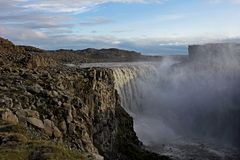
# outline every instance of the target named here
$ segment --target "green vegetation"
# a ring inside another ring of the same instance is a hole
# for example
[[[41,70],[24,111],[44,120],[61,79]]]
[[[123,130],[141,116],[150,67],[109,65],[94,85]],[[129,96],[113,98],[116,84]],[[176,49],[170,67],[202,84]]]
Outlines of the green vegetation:
[[[89,155],[85,153],[78,150],[70,149],[66,147],[62,144],[59,141],[58,143],[54,142],[47,141],[39,139],[40,140],[33,140],[26,137],[30,137],[21,125],[11,125],[0,123],[0,160],[27,160],[25,159],[34,160],[40,159],[43,160],[83,160],[92,159],[94,158]]]

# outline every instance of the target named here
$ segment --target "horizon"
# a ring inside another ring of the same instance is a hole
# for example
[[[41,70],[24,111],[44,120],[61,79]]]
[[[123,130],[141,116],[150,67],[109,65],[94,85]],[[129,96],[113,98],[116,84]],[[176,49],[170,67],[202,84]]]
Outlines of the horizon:
[[[98,49],[107,48],[115,48],[135,51],[147,55],[164,55],[187,54],[187,46],[194,44],[218,43],[231,42],[240,43],[240,22],[236,20],[240,18],[240,0],[204,0],[199,2],[195,0],[191,2],[172,0],[93,0],[90,2],[86,0],[71,0],[66,2],[62,0],[14,0],[4,1],[0,0],[0,36],[8,39],[18,45],[28,45],[33,46],[47,50],[66,49],[80,50],[88,48],[94,48]]]

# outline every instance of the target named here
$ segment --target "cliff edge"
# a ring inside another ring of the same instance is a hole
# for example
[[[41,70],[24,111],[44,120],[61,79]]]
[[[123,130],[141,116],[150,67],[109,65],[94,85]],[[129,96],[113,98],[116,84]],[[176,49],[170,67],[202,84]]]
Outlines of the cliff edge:
[[[32,48],[27,50],[23,47],[16,46],[9,41],[1,39],[0,48],[0,60],[3,62],[0,67],[0,159],[17,159],[21,160],[26,159],[32,160],[41,159],[95,159],[100,160],[104,159],[109,160],[142,160],[149,159],[154,160],[169,159],[165,157],[146,151],[137,137],[133,129],[133,120],[121,106],[119,96],[117,92],[114,88],[114,79],[112,69],[96,68],[78,69],[65,67],[56,63],[51,63],[56,61],[43,58],[35,58],[42,55],[32,54]]]

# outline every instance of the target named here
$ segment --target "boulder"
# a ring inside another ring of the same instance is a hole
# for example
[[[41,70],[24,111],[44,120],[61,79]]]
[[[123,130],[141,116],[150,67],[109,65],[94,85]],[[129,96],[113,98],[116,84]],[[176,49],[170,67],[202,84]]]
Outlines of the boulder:
[[[95,159],[96,160],[104,160],[104,157],[98,154],[92,153],[94,154],[92,154]]]
[[[36,127],[40,129],[44,129],[44,125],[42,121],[42,120],[36,118],[30,117],[28,119],[27,117],[27,122]]]
[[[62,134],[60,130],[55,126],[53,128],[53,133],[54,137],[59,138],[63,137],[62,136]]]
[[[54,122],[50,121],[52,120],[46,119],[44,121],[44,129],[47,135],[48,134],[50,136],[54,135],[54,137],[59,138],[63,137],[62,136],[62,134],[60,130],[55,126]]]
[[[44,122],[44,130],[46,133],[47,134],[50,136],[52,136],[53,132],[53,127],[54,125],[52,121],[48,119],[46,119],[42,122]]]
[[[35,84],[35,85],[27,87],[27,91],[31,93],[36,93],[39,94],[42,90],[43,92],[43,88],[38,84]]]
[[[18,124],[18,119],[16,115],[11,112],[11,110],[7,109],[1,109],[0,112],[0,116],[1,120],[5,121],[9,123],[16,124]]]
[[[24,109],[22,110],[18,110],[16,113],[18,117],[28,117],[39,118],[39,113],[36,111],[28,109]]]

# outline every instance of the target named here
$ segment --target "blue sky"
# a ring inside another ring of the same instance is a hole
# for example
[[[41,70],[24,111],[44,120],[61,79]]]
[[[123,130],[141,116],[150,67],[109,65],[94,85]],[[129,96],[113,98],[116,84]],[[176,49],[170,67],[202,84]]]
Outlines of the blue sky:
[[[240,0],[192,0],[188,1],[178,0],[67,0],[0,0],[0,36],[7,38],[18,44],[32,45],[46,49],[53,49],[66,48],[71,49],[98,48],[119,48],[139,51],[145,54],[182,54],[186,53],[186,46],[190,44],[196,44],[227,41],[240,42]]]

